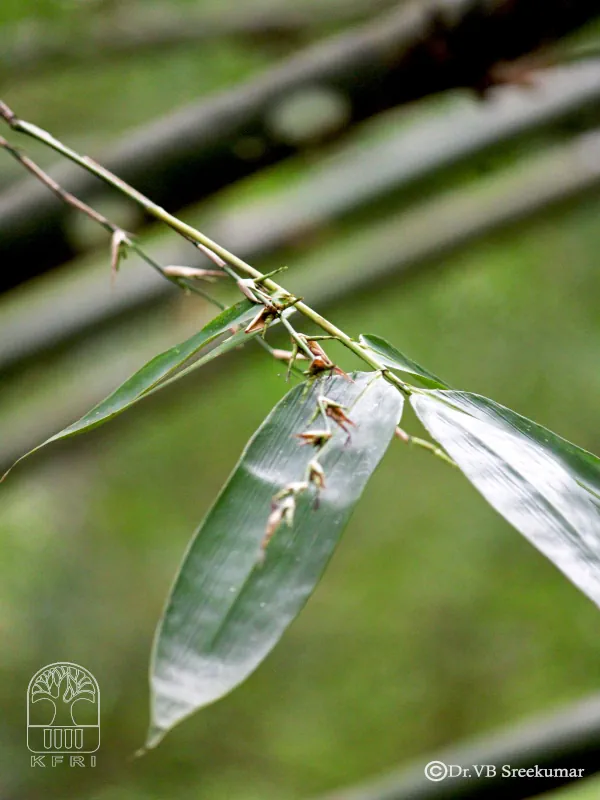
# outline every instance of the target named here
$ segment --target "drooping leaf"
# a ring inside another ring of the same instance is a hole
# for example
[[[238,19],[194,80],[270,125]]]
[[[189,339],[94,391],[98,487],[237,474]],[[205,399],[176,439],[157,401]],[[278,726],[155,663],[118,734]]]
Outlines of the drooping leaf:
[[[142,394],[139,399],[145,398],[154,393],[162,389],[215,359],[229,352],[233,349],[239,348],[249,341],[256,337],[256,333],[246,333],[243,327],[239,327],[241,328],[206,353],[198,358],[190,358],[183,367]],[[278,324],[277,319],[271,323],[271,328]]]
[[[170,348],[152,359],[129,378],[111,394],[78,420],[52,436],[20,458],[16,463],[49,443],[89,431],[101,425],[124,411],[157,388],[162,388],[170,377],[179,369],[220,336],[248,322],[256,312],[256,306],[245,300],[221,312],[200,331],[182,343]],[[240,344],[243,339],[243,334],[235,333],[202,359],[202,364]]]
[[[368,480],[389,445],[402,411],[403,397],[377,373],[357,373],[353,382],[337,376],[319,379],[308,391],[303,384],[296,387],[276,406],[252,438],[222,492],[195,534],[182,564],[156,635],[151,668],[152,717],[147,746],[154,746],[171,727],[196,710],[222,697],[245,679],[269,653],[313,591]],[[289,483],[303,481],[316,451],[312,446],[302,446],[296,435],[310,429],[323,429],[323,419],[311,420],[320,394],[343,405],[352,423],[350,437],[331,420],[332,435],[318,455],[326,477],[317,509],[313,486],[299,495],[292,526],[282,523],[269,542],[261,564],[261,545],[272,509],[272,498]]]
[[[371,350],[376,353],[382,363],[387,367],[414,375],[419,379],[421,383],[429,388],[440,389],[448,389],[449,387],[439,378],[403,354],[392,345],[384,339],[375,335],[368,335],[360,334],[360,343]]]
[[[411,397],[412,404],[421,421],[433,437],[442,444],[469,480],[498,512],[522,533],[576,585],[600,606],[600,459],[556,435],[549,430],[484,397],[468,393],[448,391],[424,391]]]

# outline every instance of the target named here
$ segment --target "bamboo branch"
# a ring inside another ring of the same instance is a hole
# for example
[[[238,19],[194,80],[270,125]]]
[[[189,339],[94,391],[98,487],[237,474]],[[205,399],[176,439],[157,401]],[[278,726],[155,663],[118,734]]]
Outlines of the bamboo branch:
[[[39,181],[53,192],[62,202],[87,216],[111,234],[111,272],[114,276],[118,269],[121,245],[139,254],[141,259],[163,278],[186,292],[198,295],[222,311],[225,307],[221,302],[199,287],[190,272],[204,275],[209,274],[213,277],[223,277],[226,273],[222,271],[193,270],[189,268],[163,267],[144,250],[129,234],[100,213],[65,190],[29,157],[17,148],[13,147],[7,140],[0,136],[0,148],[5,150]],[[226,267],[225,262],[205,246],[198,243],[198,248],[219,266]],[[263,339],[259,338],[254,340],[263,349],[280,361],[281,356]],[[0,101],[0,115],[4,106]],[[293,369],[292,363],[289,370]]]
[[[363,27],[314,46],[239,87],[164,118],[139,131],[101,158],[108,168],[152,197],[163,207],[172,212],[266,166],[284,159],[306,147],[307,139],[292,140],[273,123],[284,103],[308,90],[321,89],[337,108],[336,117],[310,131],[310,143],[341,133],[353,125],[384,110],[450,88],[469,87],[479,92],[490,84],[492,66],[520,56],[579,27],[600,12],[600,0],[547,0],[541,15],[537,0],[451,0],[436,0],[428,4],[415,0]],[[36,187],[26,183],[0,196],[0,262],[18,264],[20,269],[2,274],[3,289],[74,257],[78,251],[67,235],[68,212]],[[65,169],[52,174],[65,189],[87,202],[103,190],[96,179]]]
[[[118,268],[120,246],[124,245],[136,252],[147,264],[164,278],[174,284],[187,291],[198,294],[211,303],[222,309],[223,305],[218,302],[192,282],[165,270],[141,248],[129,234],[93,208],[62,188],[57,182],[26,154],[19,149],[11,145],[5,138],[0,136],[0,148],[7,152],[42,184],[46,187],[66,205],[83,214],[106,230],[112,236],[112,244],[111,267],[113,274]],[[0,100],[0,116],[3,105]]]
[[[481,188],[471,186],[431,201],[407,215],[395,215],[342,243],[323,247],[310,259],[296,259],[293,272],[296,286],[301,294],[328,308],[363,294],[420,275],[425,266],[439,267],[450,263],[443,258],[478,238],[518,223],[524,223],[534,216],[600,189],[600,173],[597,168],[600,151],[600,133],[580,135],[576,140],[540,155],[525,168],[521,165],[499,181],[499,185],[491,191],[486,181]],[[122,276],[118,293],[109,293],[105,272],[92,277],[81,271],[70,277],[66,289],[49,310],[45,288],[39,287],[37,298],[32,287],[11,321],[4,306],[5,335],[0,343],[0,365],[4,370],[11,365],[22,365],[27,358],[44,355],[50,347],[63,344],[78,335],[97,335],[102,328],[133,317],[133,312],[156,308],[165,296],[163,284],[152,275],[142,281],[140,271],[128,270]],[[47,397],[35,418],[45,422],[38,430],[32,430],[30,419],[22,430],[9,425],[0,452],[0,470],[6,469],[20,455],[70,420],[63,403],[51,413]],[[111,375],[110,370],[92,400],[107,392],[128,373]],[[82,396],[70,411],[71,419],[83,413],[91,398]],[[257,245],[253,236],[248,242],[247,257]]]
[[[580,68],[527,99],[514,89],[503,89],[492,107],[457,108],[455,113],[444,112],[444,139],[439,138],[440,117],[431,118],[405,133],[377,141],[372,150],[362,148],[358,154],[352,147],[317,174],[251,209],[226,213],[211,221],[211,229],[247,260],[264,259],[291,245],[298,262],[297,240],[312,241],[312,234],[346,213],[355,212],[399,193],[416,180],[482,153],[522,132],[569,117],[575,110],[595,105],[600,97],[600,76],[589,68]],[[365,228],[346,249],[326,245],[328,269],[319,269],[317,279],[310,269],[294,268],[294,284],[300,294],[324,305],[365,290],[371,282],[380,284],[414,275],[424,263],[431,263],[476,239],[594,190],[600,184],[595,164],[598,145],[598,134],[585,134],[548,153],[539,156],[493,191],[479,192],[476,187],[451,192],[445,197],[432,199],[417,208]],[[118,292],[109,292],[105,273],[87,269],[76,274],[56,297],[52,309],[37,301],[34,285],[27,294],[36,313],[9,323],[5,319],[6,335],[0,345],[0,372],[137,312],[155,306],[168,297],[168,286],[150,274],[130,269],[122,276]],[[195,262],[189,250],[161,242],[153,247],[162,263],[185,263],[204,267],[205,262]],[[257,219],[268,220],[268,226],[258,226]],[[365,259],[370,264],[367,275],[363,268]],[[371,180],[359,182],[366,172]],[[401,154],[411,154],[405,163]]]
[[[42,143],[111,186],[145,210],[148,214],[166,225],[184,238],[210,252],[246,278],[260,283],[261,287],[273,292],[273,302],[265,300],[265,308],[277,310],[275,316],[283,319],[284,308],[291,307],[341,343],[372,369],[381,371],[385,378],[407,397],[411,394],[411,388],[396,375],[388,370],[384,364],[367,349],[307,304],[298,299],[270,278],[201,232],[170,213],[101,165],[86,156],[82,156],[39,127],[19,118],[8,105],[0,100],[0,117],[14,130],[26,134],[35,140]],[[278,305],[274,299],[275,295],[286,296],[285,305]],[[237,281],[241,289],[242,281]]]

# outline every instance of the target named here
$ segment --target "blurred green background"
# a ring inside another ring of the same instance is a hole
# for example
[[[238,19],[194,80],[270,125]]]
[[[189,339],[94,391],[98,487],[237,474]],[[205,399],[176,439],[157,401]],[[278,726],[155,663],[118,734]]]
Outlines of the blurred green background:
[[[370,485],[317,592],[271,656],[238,691],[179,726],[158,749],[140,760],[130,758],[143,741],[147,719],[147,663],[155,624],[186,543],[236,461],[245,442],[286,388],[277,365],[251,347],[136,407],[117,422],[80,439],[57,446],[21,465],[1,488],[0,628],[3,642],[0,664],[0,787],[8,798],[67,797],[101,800],[306,798],[432,757],[438,748],[506,726],[582,697],[600,686],[600,617],[596,608],[485,504],[461,476],[425,454],[395,443]],[[335,288],[324,309],[349,333],[372,332],[385,337],[454,386],[488,395],[595,453],[600,452],[598,355],[600,344],[600,192],[590,191],[506,230],[494,232],[452,253],[441,252],[409,277],[390,274],[371,288],[344,294],[345,271],[331,267]],[[75,146],[95,152],[133,127],[250,75],[282,56],[277,47],[218,41],[210,44],[101,64],[55,65],[34,74],[5,73],[1,93],[22,117],[46,127]],[[207,317],[209,309],[198,299],[177,299],[14,372],[4,381],[0,409],[4,441],[33,429],[51,433],[62,413],[106,392],[92,381],[99,370],[110,386]],[[449,200],[489,192],[590,125],[588,117],[481,157],[339,222],[284,252],[292,290],[296,273],[326,280],[330,266],[356,264],[356,248],[384,219],[401,227],[404,214],[435,196]],[[43,665],[63,659],[83,664],[98,678],[102,695],[102,744],[96,769],[31,769],[25,743],[25,693],[30,676]],[[200,222],[221,211],[251,208],[320,170],[336,153],[336,144],[309,151],[190,210],[186,218]],[[112,13],[117,3],[5,0],[0,7],[0,34],[8,35],[27,20],[61,30],[93,23],[94,14]],[[390,113],[354,134],[365,145],[466,99],[457,97],[427,100],[419,108]],[[29,293],[52,299],[53,274],[2,297],[2,311],[28,315]],[[97,251],[64,269],[63,285],[90,268],[109,269],[105,242]],[[597,797],[599,783],[583,783],[559,796]],[[0,158],[0,179],[7,187],[19,174],[8,158]],[[226,4],[195,1],[192,6],[228,14]],[[170,235],[149,230],[148,243],[161,245]],[[430,215],[425,237],[436,237],[435,215]],[[260,267],[279,265],[284,254],[273,254]],[[169,0],[175,14],[193,4]],[[44,164],[55,159],[34,147]],[[145,268],[128,260],[122,271]],[[393,241],[400,261],[404,242]]]

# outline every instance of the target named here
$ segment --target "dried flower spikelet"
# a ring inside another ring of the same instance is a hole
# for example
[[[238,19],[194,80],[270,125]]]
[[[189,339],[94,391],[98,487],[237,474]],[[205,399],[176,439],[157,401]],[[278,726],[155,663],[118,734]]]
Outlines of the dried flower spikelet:
[[[261,551],[263,554],[273,536],[279,528],[281,524],[285,522],[290,527],[292,526],[296,507],[296,503],[294,494],[289,494],[281,500],[274,500],[271,507],[271,511],[268,517],[264,535],[261,544]]]
[[[305,337],[306,344],[309,350],[313,355],[313,359],[308,370],[308,374],[315,375],[327,370],[330,370],[334,368],[334,364],[325,352],[318,342]]]
[[[269,543],[282,521],[282,512],[280,506],[277,504],[273,504],[267,522],[264,535],[260,545],[261,553],[261,561],[264,560],[264,554]]]
[[[274,319],[274,315],[271,310],[264,306],[251,321],[244,331],[247,334],[265,331],[268,326]]]
[[[333,366],[333,362],[329,358],[324,350],[318,342],[314,340],[309,338],[305,338],[306,343],[308,348],[313,355],[317,358],[321,359],[322,361],[330,366]]]
[[[237,284],[240,291],[252,302],[257,303],[261,302],[256,293],[256,285],[253,279],[238,279]]]
[[[282,513],[282,521],[290,528],[293,524],[295,511],[296,509],[296,502],[293,493],[283,500],[281,505]]]
[[[331,400],[325,407],[325,414],[329,417],[347,433],[351,433],[350,432],[347,426],[354,426],[354,422],[346,415],[342,406],[336,403],[331,403]]]
[[[321,356],[316,356],[312,361],[308,369],[308,375],[316,375],[322,372],[327,371],[333,369],[334,365],[324,360]]]
[[[199,242],[194,242],[195,246],[202,252],[211,260],[220,267],[225,267],[226,263],[219,255],[212,250],[206,246]]]
[[[271,355],[278,360],[289,362],[293,359],[306,359],[306,356],[300,353],[295,353],[292,351],[281,349],[276,348],[271,351]]]
[[[128,238],[126,232],[120,229],[116,229],[113,233],[111,240],[111,276],[113,281],[119,268],[121,259],[126,257],[126,253],[123,247],[128,243]]]
[[[325,471],[319,462],[315,458],[308,465],[309,480],[318,490],[325,489]]]
[[[296,482],[291,482],[287,484],[274,496],[273,501],[275,502],[286,498],[289,496],[295,496],[300,494],[308,488],[308,483],[305,481],[298,481]]]
[[[336,366],[333,367],[333,373],[337,375],[339,375],[343,377],[350,382],[354,383],[354,381],[350,376],[349,374],[336,365]]]
[[[225,277],[225,273],[221,270],[206,269],[175,265],[171,265],[164,267],[163,272],[166,276],[193,279],[201,279],[211,281],[217,278]]]
[[[335,374],[342,376],[352,382],[350,376],[332,361],[317,341],[307,338],[306,343],[308,348],[314,357],[308,371],[309,375],[315,375],[327,370],[331,370]]]
[[[410,435],[406,433],[403,429],[398,426],[397,426],[395,430],[395,437],[406,443],[409,443],[411,438]]]
[[[332,436],[332,432],[327,430],[316,430],[314,431],[307,431],[294,435],[300,439],[300,445],[311,445],[318,448],[324,445]]]

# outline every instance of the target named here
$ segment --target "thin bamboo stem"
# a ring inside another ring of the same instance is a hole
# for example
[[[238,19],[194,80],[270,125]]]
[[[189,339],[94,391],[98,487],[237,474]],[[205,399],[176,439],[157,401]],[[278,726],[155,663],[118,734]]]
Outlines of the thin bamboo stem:
[[[273,292],[288,292],[283,287],[219,244],[192,226],[170,213],[108,170],[87,156],[83,156],[67,146],[43,129],[19,118],[4,102],[0,101],[0,116],[13,130],[25,134],[49,147],[105,182],[136,203],[150,215],[159,220],[188,240],[210,251],[242,274],[259,282],[264,287]],[[408,397],[411,393],[411,388],[384,366],[380,361],[342,330],[302,301],[296,301],[294,308],[324,331],[338,340],[349,350],[374,369],[379,371],[400,391]]]

